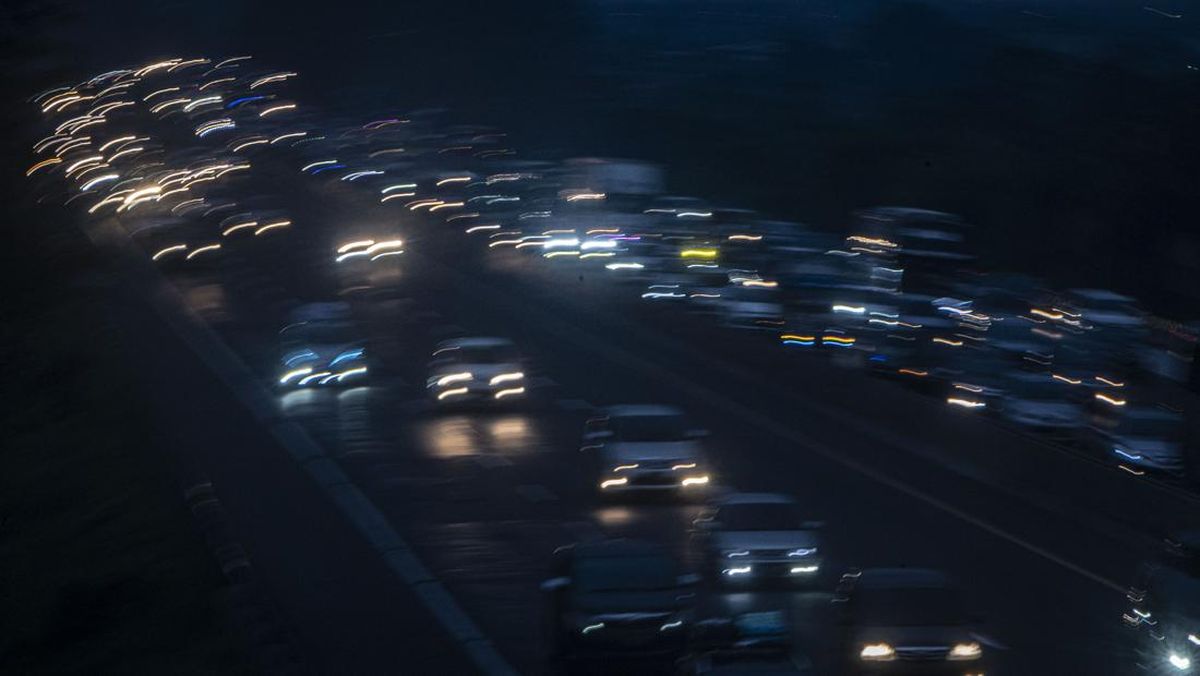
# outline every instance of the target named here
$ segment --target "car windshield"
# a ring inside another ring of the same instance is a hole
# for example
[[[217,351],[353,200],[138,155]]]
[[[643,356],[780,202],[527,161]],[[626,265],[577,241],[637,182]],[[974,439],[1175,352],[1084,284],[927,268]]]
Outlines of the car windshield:
[[[640,415],[616,417],[612,423],[614,434],[617,439],[628,442],[660,442],[681,440],[686,437],[686,422],[682,416],[674,414],[665,415]]]
[[[678,586],[674,565],[668,557],[652,556],[631,556],[622,558],[610,557],[595,559],[583,558],[576,563],[575,579],[580,591],[584,593],[628,591],[659,591],[672,589]]]
[[[788,503],[759,503],[755,504],[734,504],[721,507],[717,517],[723,529],[737,531],[755,530],[759,531],[782,530],[794,530],[800,527],[801,521],[796,505]]]
[[[901,589],[873,589],[860,591],[858,601],[858,613],[865,623],[881,626],[923,626],[956,625],[964,622],[965,616],[958,593],[949,588],[905,588]]]

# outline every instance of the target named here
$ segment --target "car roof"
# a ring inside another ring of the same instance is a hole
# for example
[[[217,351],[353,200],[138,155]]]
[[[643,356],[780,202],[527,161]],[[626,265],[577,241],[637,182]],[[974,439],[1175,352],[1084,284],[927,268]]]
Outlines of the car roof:
[[[940,571],[932,569],[916,568],[876,568],[863,570],[859,576],[854,586],[858,589],[913,589],[946,588],[954,586],[946,575]]]
[[[493,347],[501,347],[514,346],[513,342],[505,338],[495,337],[463,337],[445,340],[439,343],[439,347],[455,347],[470,348]]]
[[[797,502],[791,497],[783,494],[765,493],[737,493],[726,497],[719,501],[718,506],[749,504],[794,504]]]
[[[627,417],[680,415],[683,413],[679,408],[667,405],[655,404],[624,404],[607,407],[604,411],[611,417]]]

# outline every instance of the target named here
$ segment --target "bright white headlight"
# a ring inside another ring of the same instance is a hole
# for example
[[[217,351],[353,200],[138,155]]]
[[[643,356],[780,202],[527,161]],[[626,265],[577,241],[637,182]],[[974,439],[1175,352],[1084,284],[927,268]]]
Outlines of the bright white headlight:
[[[971,660],[978,659],[982,654],[982,650],[980,644],[976,642],[956,643],[950,651],[947,657],[950,660]]]
[[[865,645],[860,652],[860,659],[867,661],[890,661],[895,659],[895,651],[893,647],[885,642]]]

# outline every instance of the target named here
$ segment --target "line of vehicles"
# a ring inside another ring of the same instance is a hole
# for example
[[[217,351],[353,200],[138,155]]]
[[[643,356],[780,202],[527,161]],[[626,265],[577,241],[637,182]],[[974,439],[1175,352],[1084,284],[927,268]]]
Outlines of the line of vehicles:
[[[966,229],[951,216],[915,210],[877,209],[857,215],[851,235],[840,237],[687,198],[666,198],[650,172],[625,181],[613,163],[561,164],[516,160],[500,135],[473,127],[440,131],[393,116],[325,136],[289,104],[283,84],[296,73],[261,70],[238,57],[221,61],[172,59],[109,73],[35,97],[55,131],[33,147],[37,159],[26,174],[50,184],[91,218],[117,218],[156,264],[176,273],[204,270],[258,249],[284,250],[291,237],[323,237],[284,210],[235,194],[260,165],[293,164],[305,181],[359,191],[404,216],[424,215],[486,247],[497,265],[534,259],[551,271],[635,289],[649,308],[681,308],[719,323],[768,335],[788,351],[811,352],[906,383],[959,409],[993,414],[1023,428],[1081,444],[1131,474],[1180,475],[1189,469],[1183,413],[1157,402],[1146,374],[1191,369],[1192,327],[1174,324],[1159,331],[1132,299],[1095,289],[1052,294],[1027,277],[974,274],[962,243]],[[557,551],[545,588],[547,642],[558,664],[657,656],[684,673],[797,673],[785,616],[771,611],[724,616],[705,613],[706,592],[750,590],[778,584],[832,590],[839,628],[836,649],[847,672],[983,674],[988,649],[956,585],[940,572],[913,568],[831,571],[819,524],[789,495],[724,492],[702,431],[671,405],[630,404],[608,407],[586,422],[581,448],[599,500],[621,502],[654,495],[706,503],[692,530],[702,561],[700,577],[683,570],[664,549],[651,543],[608,540]],[[1154,673],[1186,673],[1197,668],[1195,537],[1175,539],[1131,591],[1127,617],[1144,668]],[[377,370],[376,355],[356,334],[350,305],[340,301],[297,306],[281,330],[273,380],[283,390],[366,385]],[[525,406],[534,394],[528,367],[511,340],[464,336],[440,342],[431,357],[424,389],[433,408]],[[370,236],[327,242],[335,272],[346,290],[395,285],[405,244],[388,228]]]

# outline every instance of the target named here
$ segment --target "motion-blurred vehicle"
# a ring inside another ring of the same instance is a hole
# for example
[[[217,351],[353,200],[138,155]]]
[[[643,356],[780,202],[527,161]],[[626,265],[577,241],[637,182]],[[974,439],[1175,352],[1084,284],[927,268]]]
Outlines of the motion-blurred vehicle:
[[[790,627],[783,612],[778,610],[741,613],[732,616],[700,619],[695,624],[689,658],[682,662],[679,672],[692,675],[784,676],[811,673],[800,665],[792,653],[793,648],[789,633]]]
[[[1164,539],[1160,551],[1141,566],[1137,580],[1126,594],[1132,606],[1122,617],[1123,622],[1134,632],[1133,641],[1139,667],[1151,674],[1187,674],[1200,665],[1200,531],[1186,531]]]
[[[551,577],[541,584],[545,603],[545,638],[551,661],[570,663],[597,659],[651,661],[671,665],[684,654],[691,623],[698,576],[683,573],[666,551],[656,545],[632,540],[609,540],[561,548],[554,554]]]
[[[819,580],[823,562],[823,553],[820,548],[819,522],[805,520],[796,501],[785,495],[761,493],[743,493],[723,498],[694,521],[698,535],[703,539],[707,571],[718,583],[734,586],[749,586],[771,579],[810,583]]]
[[[1183,436],[1184,422],[1181,414],[1161,407],[1122,403],[1114,408],[1120,409],[1114,424],[1093,420],[1085,432],[1085,443],[1100,457],[1136,475],[1148,473],[1182,476],[1185,468]],[[1110,395],[1109,401],[1125,401]]]
[[[527,396],[525,368],[514,344],[509,339],[493,337],[461,337],[442,341],[437,345],[430,363],[427,388],[435,403],[442,405],[477,403],[506,403],[523,400]]]
[[[604,410],[602,415],[589,419],[585,424],[582,450],[595,451],[598,457],[598,489],[603,497],[640,493],[669,492],[689,497],[699,497],[706,494],[711,478],[699,440],[707,435],[706,431],[690,427],[682,411],[670,405],[615,405]]]
[[[285,389],[292,389],[320,386],[324,387],[360,384],[365,380],[369,370],[365,343],[358,334],[347,304],[339,302],[318,302],[299,306],[289,315],[289,323],[280,332],[282,348],[276,381],[278,386]]]
[[[837,587],[833,601],[838,607],[841,636],[839,651],[845,674],[882,674],[978,676],[985,672],[983,647],[975,635],[959,591],[942,572],[928,569],[879,568],[846,573]]]
[[[1078,399],[1084,392],[1078,380],[1065,376],[1045,373],[1018,372],[1009,376],[999,413],[1007,421],[1028,430],[1061,435],[1073,435],[1084,423],[1084,411]],[[1072,388],[1080,388],[1080,392],[1074,392]]]

